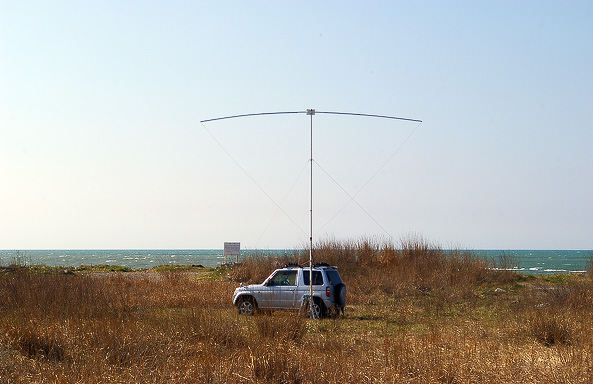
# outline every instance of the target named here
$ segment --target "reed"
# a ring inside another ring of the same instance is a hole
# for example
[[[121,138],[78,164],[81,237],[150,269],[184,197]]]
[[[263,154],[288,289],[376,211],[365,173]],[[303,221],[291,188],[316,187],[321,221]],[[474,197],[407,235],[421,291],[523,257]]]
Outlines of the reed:
[[[338,266],[348,286],[349,302],[344,317],[316,321],[281,312],[244,318],[231,306],[230,297],[238,282],[224,278],[202,279],[184,271],[97,273],[41,273],[33,268],[15,268],[0,274],[0,383],[337,383],[398,382],[407,383],[532,383],[591,382],[593,375],[593,286],[591,277],[572,275],[562,279],[527,278],[516,274],[500,274],[490,264],[462,251],[444,251],[431,243],[415,239],[394,243],[363,239],[343,242],[327,241],[316,247],[317,258]],[[279,260],[259,256],[231,271],[231,277],[260,281],[280,263],[307,260],[309,255],[298,253]]]

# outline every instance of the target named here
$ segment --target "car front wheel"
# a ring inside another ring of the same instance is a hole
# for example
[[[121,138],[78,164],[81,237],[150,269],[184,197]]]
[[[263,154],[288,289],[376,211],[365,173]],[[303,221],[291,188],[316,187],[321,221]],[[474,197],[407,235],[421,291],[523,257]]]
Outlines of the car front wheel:
[[[239,314],[247,316],[251,316],[254,315],[255,311],[255,307],[253,301],[253,299],[249,297],[245,297],[243,298],[242,298],[237,307],[238,307]]]

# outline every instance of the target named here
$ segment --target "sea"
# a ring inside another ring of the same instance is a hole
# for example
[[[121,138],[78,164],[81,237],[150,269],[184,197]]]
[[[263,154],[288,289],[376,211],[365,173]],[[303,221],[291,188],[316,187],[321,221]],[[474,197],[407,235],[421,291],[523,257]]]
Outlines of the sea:
[[[234,262],[238,260],[234,256],[225,258],[223,249],[197,249],[195,250],[18,250],[0,250],[0,266],[7,266],[12,264],[29,265],[43,265],[55,267],[77,267],[81,265],[115,265],[138,269],[147,269],[160,265],[200,265],[214,268],[226,262]],[[593,250],[471,250],[479,257],[501,260],[501,258],[512,261],[505,266],[520,273],[531,274],[582,273],[587,271],[593,258]],[[294,253],[294,250],[276,250],[242,250],[239,261],[254,255],[267,255],[271,257]]]

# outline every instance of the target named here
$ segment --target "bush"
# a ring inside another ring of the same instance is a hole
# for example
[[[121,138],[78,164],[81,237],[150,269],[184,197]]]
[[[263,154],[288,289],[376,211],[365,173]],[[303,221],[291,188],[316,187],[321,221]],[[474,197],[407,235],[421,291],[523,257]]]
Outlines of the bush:
[[[574,324],[569,317],[560,314],[552,310],[546,308],[542,308],[539,310],[534,311],[527,316],[527,326],[530,332],[535,339],[545,345],[550,346],[560,344],[569,344],[573,338]]]

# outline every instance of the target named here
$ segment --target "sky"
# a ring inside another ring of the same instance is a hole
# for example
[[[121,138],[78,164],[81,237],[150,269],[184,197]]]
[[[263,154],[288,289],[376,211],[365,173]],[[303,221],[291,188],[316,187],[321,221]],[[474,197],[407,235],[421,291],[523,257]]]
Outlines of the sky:
[[[241,242],[242,249],[286,249],[305,245],[309,239],[310,189],[310,131],[313,127],[313,240],[386,239],[397,242],[412,236],[446,247],[477,249],[593,249],[593,4],[589,1],[391,1],[353,2],[101,1],[56,1],[0,1],[0,249],[221,249],[225,241]],[[220,116],[310,109],[385,115],[423,120],[421,124],[407,121],[321,114],[266,115],[200,123]]]

